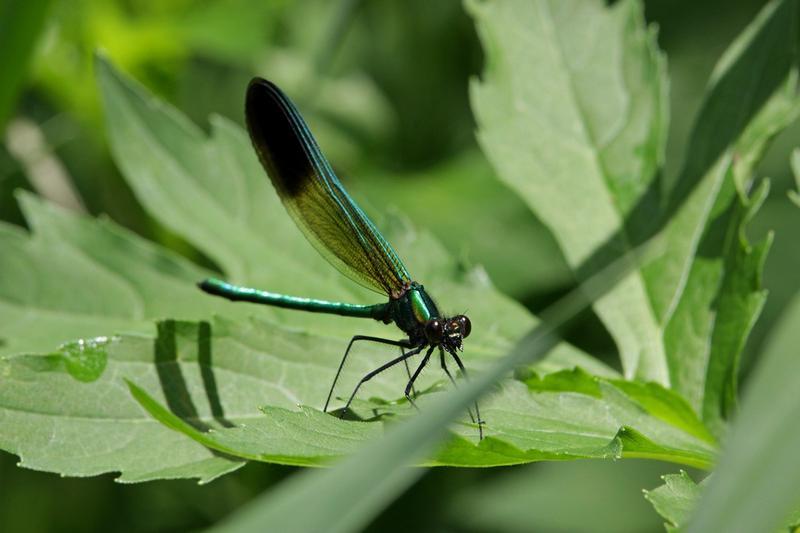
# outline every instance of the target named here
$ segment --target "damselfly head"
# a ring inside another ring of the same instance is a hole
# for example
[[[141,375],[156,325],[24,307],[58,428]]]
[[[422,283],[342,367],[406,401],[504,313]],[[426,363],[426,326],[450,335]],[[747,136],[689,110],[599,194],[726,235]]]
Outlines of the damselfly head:
[[[428,321],[425,326],[425,332],[428,342],[432,345],[444,345],[449,348],[454,349],[462,349],[462,339],[467,337],[471,332],[471,324],[469,319],[464,315],[458,315],[451,318],[435,318]]]
[[[466,315],[456,315],[451,321],[457,323],[460,329],[462,338],[465,338],[469,336],[471,332],[471,323],[469,319]]]

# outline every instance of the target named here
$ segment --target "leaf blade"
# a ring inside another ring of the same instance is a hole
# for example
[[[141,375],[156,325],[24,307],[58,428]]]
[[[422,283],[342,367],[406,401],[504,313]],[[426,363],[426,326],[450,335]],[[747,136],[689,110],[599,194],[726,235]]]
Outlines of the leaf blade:
[[[472,105],[480,127],[479,140],[502,180],[518,193],[553,232],[567,260],[581,277],[599,268],[609,256],[595,257],[596,250],[606,243],[617,252],[637,244],[622,230],[625,218],[653,184],[663,149],[665,124],[665,80],[662,61],[655,47],[654,36],[644,28],[638,2],[620,2],[608,10],[599,2],[539,2],[469,3],[487,53],[487,66],[482,83],[472,83]],[[618,344],[626,376],[669,383],[663,347],[651,341],[658,336],[658,317],[648,298],[644,280],[637,273],[595,305],[601,318]],[[620,62],[629,69],[622,75]]]

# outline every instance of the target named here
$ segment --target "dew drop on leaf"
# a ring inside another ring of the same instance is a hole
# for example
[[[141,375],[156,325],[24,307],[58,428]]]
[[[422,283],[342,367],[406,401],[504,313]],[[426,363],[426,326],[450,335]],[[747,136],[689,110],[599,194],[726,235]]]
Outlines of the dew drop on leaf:
[[[107,347],[113,339],[103,336],[89,339],[82,339],[62,344],[59,349],[58,353],[63,359],[67,370],[71,376],[77,380],[85,382],[96,381],[102,374],[107,364]]]

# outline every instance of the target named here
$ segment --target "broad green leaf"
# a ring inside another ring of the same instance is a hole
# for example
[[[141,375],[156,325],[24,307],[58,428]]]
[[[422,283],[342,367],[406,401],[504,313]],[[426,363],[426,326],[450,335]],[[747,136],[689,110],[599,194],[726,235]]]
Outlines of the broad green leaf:
[[[607,259],[631,248],[632,237],[622,231],[638,203],[647,197],[661,162],[667,121],[664,63],[655,46],[655,33],[645,28],[639,2],[623,1],[608,9],[602,1],[538,1],[468,2],[486,52],[486,66],[482,81],[472,85],[472,104],[479,126],[478,138],[501,179],[516,191],[553,233],[568,262],[581,277],[599,269]],[[637,273],[594,306],[617,343],[626,375],[669,384],[663,344],[659,343],[661,311],[650,301],[648,280]],[[602,246],[614,249],[596,256]]]
[[[3,81],[0,85],[0,134],[4,131],[6,122],[13,111],[17,97],[28,71],[29,61],[33,54],[35,45],[45,26],[47,12],[50,4],[50,0],[34,0],[26,2],[18,2],[11,0],[7,0],[0,3],[0,62],[2,65]]]
[[[260,405],[274,406],[267,413],[281,413],[285,420],[301,421],[296,426],[306,442],[315,442],[315,426],[303,412],[289,412],[300,403],[319,406],[337,361],[329,354],[342,352],[347,338],[338,339],[241,319],[233,321],[218,320],[211,331],[189,325],[163,323],[156,339],[142,323],[142,333],[118,336],[98,346],[67,344],[51,356],[19,356],[4,360],[3,416],[3,448],[23,455],[23,465],[70,474],[88,474],[111,470],[123,470],[123,480],[138,480],[161,476],[196,476],[207,479],[239,464],[210,454],[205,448],[178,447],[172,440],[177,434],[163,428],[137,408],[118,380],[125,376],[141,382],[176,413],[196,423],[211,424],[232,412],[229,422],[269,424],[276,421],[257,410]],[[94,327],[108,305],[89,296],[121,289],[115,300],[129,295],[119,306],[119,325],[102,323],[100,327],[127,327],[136,331],[136,318],[164,313],[188,316],[201,311],[205,296],[193,290],[193,282],[202,272],[107,222],[100,224],[39,203],[28,196],[22,198],[35,236],[16,234],[21,244],[35,244],[65,256],[61,269],[74,272],[74,282],[54,273],[61,281],[56,287],[8,284],[9,297],[27,297],[23,304],[36,319],[47,315],[33,306],[38,298],[63,295],[44,302],[68,317],[76,309],[59,305],[80,305],[82,301],[68,298],[76,292],[86,298],[87,309],[80,309],[76,333],[82,327]],[[441,456],[450,464],[504,464],[552,457],[615,456],[626,452],[626,432],[616,435],[621,426],[638,421],[623,414],[633,408],[633,402],[622,398],[617,415],[592,421],[597,434],[587,438],[559,418],[587,417],[586,409],[595,404],[599,418],[607,409],[597,398],[566,394],[562,415],[551,412],[559,397],[553,393],[531,401],[518,385],[513,392],[486,406],[490,418],[515,422],[510,409],[530,409],[530,417],[551,420],[539,431],[558,430],[545,448],[528,434],[508,429],[509,438],[485,442],[485,453],[466,452],[475,446],[461,440]],[[306,456],[296,445],[271,452],[270,460],[306,465],[350,451],[350,447]],[[403,374],[379,378],[364,394],[387,398],[397,397]],[[104,455],[92,453],[62,459],[37,444],[55,439],[66,449],[110,450]],[[382,358],[376,353],[371,361],[360,359],[346,369],[342,384],[350,385]],[[142,450],[165,448],[176,450],[165,462],[147,458],[148,470],[143,471],[135,461],[144,461]],[[134,426],[139,447],[134,450],[112,447]],[[32,265],[49,263],[41,260],[9,273],[3,279],[12,282],[24,271],[32,281],[39,281]],[[706,461],[713,449],[700,442],[684,455],[695,455],[694,461]],[[641,427],[650,440],[660,440],[659,431],[676,431],[655,421],[655,427]],[[95,291],[106,277],[117,282],[100,292],[88,291],[84,281],[91,277]],[[102,429],[89,430],[93,420],[103,420]],[[78,416],[85,426],[77,430],[71,422]],[[234,448],[254,445],[239,438]],[[675,453],[648,449],[644,453]],[[242,309],[227,303],[230,312]],[[465,437],[476,438],[472,428]],[[295,454],[290,461],[287,448]],[[262,444],[263,432],[255,445]],[[632,455],[642,450],[631,448]]]
[[[19,197],[32,233],[5,224],[0,230],[0,241],[6,253],[0,255],[0,333],[5,376],[24,376],[4,383],[0,405],[0,439],[3,448],[21,456],[24,465],[71,475],[86,475],[116,470],[127,480],[185,476],[205,479],[239,465],[159,425],[135,404],[121,379],[148,375],[151,380],[138,383],[157,399],[164,367],[152,353],[159,337],[152,320],[161,318],[207,320],[217,313],[229,318],[218,323],[241,324],[235,340],[215,326],[212,344],[255,367],[232,366],[232,376],[261,370],[271,372],[272,383],[214,380],[233,394],[223,399],[230,412],[262,418],[261,405],[297,410],[298,403],[320,407],[347,341],[353,333],[395,334],[384,326],[368,321],[288,313],[212,298],[197,290],[195,283],[211,273],[106,221],[76,216],[25,195]],[[218,119],[211,139],[201,135],[179,115],[133,89],[106,65],[99,65],[109,98],[119,103],[122,111],[113,125],[128,162],[137,149],[143,166],[134,172],[143,196],[165,208],[164,220],[194,226],[198,245],[214,241],[213,222],[237,231],[228,264],[235,272],[250,260],[261,263],[252,280],[300,294],[375,302],[316,257],[276,200],[242,130]],[[440,304],[468,310],[476,327],[465,354],[469,368],[480,369],[490,358],[504,353],[534,320],[523,308],[494,291],[481,269],[464,270],[427,234],[414,232],[405,222],[393,218],[386,226],[389,238],[405,252],[423,280],[448,298]],[[127,364],[110,356],[96,366],[72,339],[85,339],[83,348],[99,335],[115,339],[108,351],[129,350],[150,363]],[[384,361],[392,352],[360,347],[353,355],[337,394]],[[582,366],[604,376],[616,373],[570,346],[560,345],[547,360],[548,369]],[[376,379],[371,394],[392,401],[401,391],[406,377],[400,372]],[[206,211],[185,205],[187,219],[178,207],[170,209],[169,198],[182,202],[181,189],[168,185],[180,177],[180,185],[204,199]],[[109,450],[106,455],[79,453],[80,460],[65,455],[63,462],[44,445],[57,440],[65,449]],[[212,158],[227,186],[219,189],[215,176],[176,171],[181,167],[201,171]],[[242,356],[242,343],[268,347],[263,364]],[[139,442],[147,444],[132,450],[116,445],[133,424]],[[191,366],[202,378],[192,383],[190,392],[204,398],[207,385],[196,361]],[[147,456],[147,450],[175,449],[175,454],[162,459]],[[426,388],[441,378],[429,371],[419,384]],[[40,400],[57,397],[59,401],[42,413]],[[61,372],[38,366],[37,361],[51,361]],[[101,420],[93,431],[78,430],[75,419],[84,427]],[[32,368],[48,370],[34,381]],[[150,159],[157,159],[164,165],[148,167]],[[104,398],[103,402],[85,403],[89,398]],[[213,419],[211,405],[205,413]]]
[[[4,384],[0,389],[0,447],[21,457],[20,466],[75,476],[97,475],[108,472],[122,472],[119,481],[132,482],[154,479],[196,477],[203,483],[238,468],[244,462],[216,454],[170,430],[148,416],[126,393],[120,382],[120,365],[109,359],[108,353],[117,341],[113,338],[101,337],[66,346],[49,356],[17,356],[0,360],[0,375]],[[128,353],[121,369],[135,375],[143,365],[136,354]]]
[[[230,411],[263,418],[259,406],[276,405],[295,410],[299,402],[320,407],[352,328],[340,328],[336,335],[273,324],[248,316],[262,314],[259,308],[211,298],[197,290],[194,283],[209,273],[113,224],[72,214],[25,195],[20,197],[33,234],[5,225],[0,232],[4,254],[0,254],[0,347],[4,355],[0,399],[0,447],[22,456],[22,465],[69,475],[88,475],[115,470],[123,472],[122,480],[140,480],[158,477],[199,477],[206,480],[240,463],[221,458],[160,425],[137,406],[120,380],[148,375],[151,394],[160,390],[159,371],[165,367],[152,355],[156,340],[152,319],[167,316],[198,320],[222,312],[237,334],[232,339],[220,328],[214,328],[213,344],[220,347],[210,365],[223,375],[214,380],[225,388],[224,402]],[[468,302],[479,299],[499,311],[505,320],[484,334],[476,331],[467,364],[478,370],[482,360],[507,348],[502,332],[516,314],[523,325],[532,319],[473,276],[466,284],[449,282],[454,301]],[[65,340],[118,334],[108,351],[123,350],[122,362],[106,356],[103,364],[94,364],[78,346]],[[344,374],[340,392],[387,358],[386,351],[358,350]],[[574,349],[562,347],[554,351],[549,366],[583,364],[609,376],[615,374]],[[402,389],[405,375],[399,372],[374,380],[374,388],[364,392],[393,400]],[[191,392],[205,398],[207,383],[202,376],[190,385]],[[435,255],[435,243],[422,236],[415,237],[430,253]],[[230,375],[221,369],[222,351],[232,358]],[[421,378],[424,387],[441,378],[431,371]],[[270,348],[255,359],[250,345]],[[152,456],[152,450],[173,449],[169,456]],[[271,384],[247,375],[271,375]],[[51,441],[60,443],[60,453],[53,453]],[[136,447],[123,436],[136,435]],[[45,356],[17,355],[31,353],[53,353]],[[128,361],[133,356],[146,359]]]
[[[705,104],[697,119],[684,167],[666,202],[658,199],[664,187],[656,177],[663,143],[663,67],[655,48],[653,33],[644,29],[638,2],[622,1],[607,9],[598,2],[548,2],[543,0],[514,8],[514,3],[471,3],[489,58],[483,81],[473,86],[473,103],[480,127],[479,138],[502,179],[518,192],[553,231],[571,266],[580,274],[595,270],[615,250],[625,249],[658,228],[658,217],[668,217],[661,232],[666,252],[644,266],[594,307],[618,344],[626,376],[656,381],[687,397],[693,409],[708,420],[718,434],[733,404],[740,349],[761,308],[760,271],[769,241],[752,248],[742,236],[744,223],[760,203],[762,190],[752,202],[745,197],[752,171],[771,137],[795,119],[798,109],[796,74],[791,69],[795,31],[792,2],[771,2],[732,45],[713,74]],[[600,70],[615,72],[614,82],[596,83]],[[617,121],[600,119],[612,108]],[[583,17],[593,16],[593,24],[576,24]],[[527,27],[540,30],[523,40]]]
[[[175,317],[198,320],[223,309],[229,316],[247,316],[242,310],[223,302],[213,302],[199,295],[194,283],[210,273],[106,220],[97,221],[75,215],[23,193],[19,198],[32,234],[10,225],[0,225],[0,242],[5,253],[0,256],[0,355],[46,352],[71,339],[86,338],[126,331],[153,332],[152,318]]]
[[[93,346],[91,338],[125,331],[154,335],[153,317],[170,316],[199,319],[226,308],[229,315],[244,318],[249,313],[223,302],[222,306],[199,295],[193,282],[209,273],[164,249],[151,244],[108,221],[90,220],[24,195],[19,197],[33,235],[8,225],[0,226],[0,297],[0,355],[54,352],[48,356],[21,356],[11,359],[0,359],[0,447],[21,456],[21,464],[30,468],[83,476],[119,470],[121,482],[161,478],[194,477],[207,481],[238,467],[242,462],[216,456],[205,448],[178,437],[150,419],[120,387],[121,376]],[[83,344],[64,341],[85,337]],[[153,455],[153,450],[171,450]]]
[[[645,498],[650,501],[655,509],[667,522],[665,526],[669,532],[675,531],[686,523],[700,495],[700,488],[684,470],[677,474],[669,474],[662,477],[664,484],[652,490],[645,490]]]
[[[482,402],[481,415],[486,421],[484,440],[476,444],[477,431],[474,425],[465,423],[453,429],[459,437],[443,448],[428,465],[466,466],[493,466],[543,460],[564,460],[582,458],[648,457],[708,468],[715,451],[714,441],[696,418],[683,428],[676,427],[661,409],[650,410],[647,405],[626,394],[609,382],[575,370],[548,376],[543,382],[558,381],[559,387],[550,391],[537,381],[533,391],[514,381],[504,383],[500,391]],[[349,453],[355,443],[376,435],[364,422],[332,422],[321,412],[308,409],[291,411],[273,406],[295,407],[299,403],[311,401],[318,407],[321,400],[291,385],[302,377],[287,369],[278,385],[265,373],[258,387],[263,390],[274,388],[294,391],[290,398],[271,399],[260,418],[255,411],[241,426],[217,425],[208,413],[200,419],[210,432],[166,408],[135,384],[131,385],[137,399],[157,419],[217,451],[247,459],[294,464],[312,464]],[[390,421],[416,413],[406,401],[395,403],[360,401],[354,409],[366,419],[384,418]],[[433,401],[435,394],[424,394],[415,402],[423,411]],[[235,359],[248,366],[248,353],[239,353]],[[673,408],[682,407],[677,397],[668,404]],[[585,382],[591,383],[597,390],[587,394]],[[179,394],[165,390],[166,398]],[[243,394],[247,386],[243,383],[238,388]],[[235,417],[229,421],[238,424],[243,422]],[[218,352],[213,341],[210,352]],[[230,410],[221,404],[220,413]]]
[[[202,420],[181,418],[159,403],[132,382],[128,382],[132,395],[153,417],[167,427],[184,434],[208,448],[245,460],[256,460],[300,466],[313,466],[322,464],[347,453],[356,451],[362,443],[381,434],[381,425],[364,422],[348,422],[313,409],[303,408],[298,412],[280,408],[268,407],[263,409],[263,416],[241,423],[241,418],[237,419],[238,425],[233,426],[231,420],[221,424],[221,429],[213,429]]]
[[[720,59],[710,79],[703,103],[690,134],[682,169],[661,211],[663,217],[669,217],[662,230],[671,252],[643,267],[645,277],[658,277],[662,285],[660,305],[668,310],[663,321],[681,321],[681,317],[674,317],[681,298],[690,299],[695,296],[684,287],[704,233],[709,232],[725,205],[729,164],[735,167],[734,177],[741,194],[746,190],[752,169],[763,153],[768,141],[796,117],[797,105],[795,45],[797,38],[793,0],[774,0],[769,2],[733,42]],[[676,371],[689,349],[667,352],[671,371],[670,380],[676,382]],[[688,397],[694,397],[698,391],[674,382],[675,388]],[[681,330],[677,337],[687,334],[688,330]],[[705,325],[695,324],[696,329],[702,329]],[[700,357],[695,362],[705,365]],[[666,342],[672,341],[668,332]]]
[[[231,321],[219,318],[212,323],[160,322],[157,335],[131,334],[67,344],[49,356],[15,356],[3,360],[4,387],[0,396],[0,412],[6,415],[0,434],[3,448],[22,455],[26,465],[42,469],[84,474],[119,468],[125,481],[152,478],[167,468],[189,475],[200,451],[174,445],[177,429],[204,446],[231,457],[299,465],[319,464],[353,452],[356,445],[381,434],[381,423],[340,421],[319,411],[338,360],[328,355],[344,350],[347,341],[285,328],[256,319]],[[481,403],[487,438],[476,447],[477,431],[462,414],[463,424],[454,427],[456,438],[426,465],[491,466],[535,461],[585,458],[654,457],[707,468],[716,449],[698,423],[677,425],[665,412],[681,409],[677,399],[654,408],[606,381],[575,370],[546,377],[530,389],[515,381],[506,382],[500,391]],[[404,372],[401,368],[373,379],[362,391],[363,398],[397,399],[401,394]],[[36,443],[46,438],[38,435],[55,435],[65,449],[112,448],[100,458],[94,453],[69,462]],[[384,417],[389,422],[415,413],[404,400],[397,404],[377,402],[362,411]],[[339,388],[348,393],[358,379],[377,362],[358,360],[344,369]],[[169,444],[176,451],[162,467],[163,458],[151,458],[149,472],[137,471],[132,460],[148,458],[145,450]],[[124,377],[135,383],[135,396],[154,418],[138,408],[120,381]],[[119,449],[128,441],[119,436],[136,427],[136,450]],[[440,395],[424,393],[417,402],[423,411]],[[443,379],[430,371],[420,382],[421,389]],[[82,421],[78,429],[72,424],[76,417]],[[588,391],[587,382],[597,390]]]

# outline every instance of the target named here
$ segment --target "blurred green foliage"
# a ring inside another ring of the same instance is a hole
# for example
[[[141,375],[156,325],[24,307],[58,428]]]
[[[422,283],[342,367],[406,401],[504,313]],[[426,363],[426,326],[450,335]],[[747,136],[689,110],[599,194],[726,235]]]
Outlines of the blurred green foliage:
[[[49,0],[36,0],[24,3],[9,1],[0,2],[0,62],[3,66],[3,82],[0,86],[0,132],[4,125],[15,106],[17,94],[25,80],[30,59],[41,32],[45,25],[49,4]]]
[[[536,312],[572,286],[573,278],[551,235],[517,199],[505,189],[481,190],[482,176],[493,172],[476,147],[466,82],[481,71],[482,57],[473,26],[458,0],[369,1],[149,0],[57,0],[33,5],[16,33],[6,30],[20,4],[12,0],[0,3],[0,49],[14,51],[0,69],[0,121],[27,119],[41,129],[48,153],[60,161],[90,213],[103,213],[145,236],[213,267],[207,260],[144,213],[121,178],[109,155],[91,60],[94,50],[102,47],[116,64],[203,125],[212,112],[242,123],[243,87],[253,74],[271,77],[295,96],[330,159],[367,207],[395,207],[435,233],[450,251],[470,263],[483,264],[498,287]],[[618,509],[642,509],[640,490],[608,491],[608,487],[641,487],[649,469],[575,463],[528,466],[524,470],[468,471],[433,470],[374,523],[373,530],[466,531],[554,531],[559,517],[603,503]],[[66,479],[16,468],[14,456],[0,455],[0,531],[178,531],[210,525],[283,478],[291,468],[252,464],[204,488],[185,482],[156,482],[131,487],[115,484],[110,476],[92,479]],[[668,57],[672,114],[666,161],[679,162],[708,74],[720,54],[763,4],[760,0],[648,0],[645,16],[660,26],[658,42]],[[793,232],[800,222],[800,212],[784,195],[793,186],[786,154],[800,131],[797,124],[778,139],[759,170],[773,179],[773,190],[750,230],[754,240],[775,228],[775,243],[767,261],[764,283],[771,294],[747,349],[756,355],[800,287],[800,251]],[[0,219],[23,224],[12,193],[17,188],[35,190],[18,156],[0,145]],[[591,313],[573,326],[569,341],[614,360],[614,345]],[[549,488],[567,501],[535,506],[537,517],[515,516],[502,491],[546,496]],[[571,531],[618,531],[619,517],[598,512],[590,521],[574,520]],[[635,513],[634,531],[661,531],[660,519]],[[503,249],[516,251],[518,265],[499,260]],[[503,207],[501,220],[487,216],[486,204]],[[478,504],[488,506],[483,520],[469,518]],[[500,240],[489,239],[502,228],[510,228]],[[669,469],[659,463],[652,471],[665,474]],[[782,336],[797,328],[784,324]],[[680,169],[667,167],[668,179]]]

